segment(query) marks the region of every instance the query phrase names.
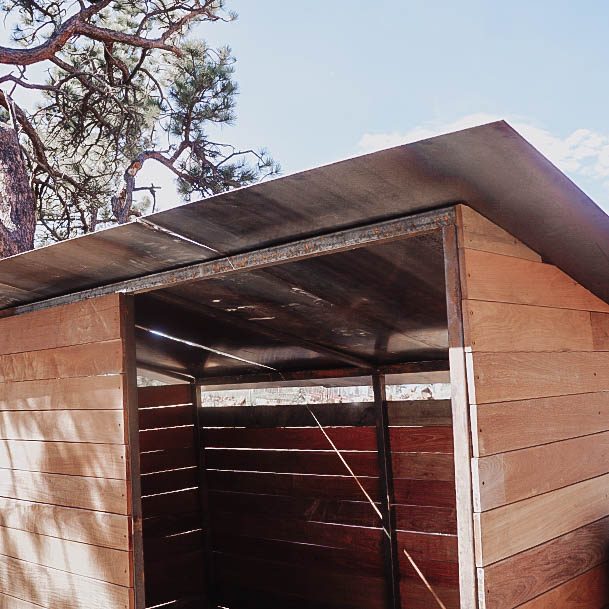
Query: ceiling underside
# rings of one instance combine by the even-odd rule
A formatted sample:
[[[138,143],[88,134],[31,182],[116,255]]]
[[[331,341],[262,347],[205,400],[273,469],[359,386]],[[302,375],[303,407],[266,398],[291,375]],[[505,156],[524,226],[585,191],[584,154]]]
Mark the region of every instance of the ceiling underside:
[[[501,226],[609,303],[609,217],[584,193],[506,123],[498,122],[366,155],[234,191],[149,216],[143,221],[134,222],[1,260],[0,265],[0,309],[35,302],[199,262],[352,227],[463,202]]]
[[[275,266],[261,270],[233,273],[136,296],[136,312],[138,361],[141,366],[166,369],[203,378],[249,374],[265,371],[283,372],[330,369],[348,366],[373,367],[411,361],[447,359],[447,332],[444,266],[441,232],[435,231],[397,241]]]

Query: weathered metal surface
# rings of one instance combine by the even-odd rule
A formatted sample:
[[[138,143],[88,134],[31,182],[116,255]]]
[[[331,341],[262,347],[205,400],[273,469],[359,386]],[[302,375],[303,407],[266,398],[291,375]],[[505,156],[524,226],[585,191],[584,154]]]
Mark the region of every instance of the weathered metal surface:
[[[498,122],[351,159],[228,193],[149,216],[147,220],[190,241],[136,223],[118,227],[0,261],[0,307],[4,308],[119,282],[127,278],[138,278],[138,282],[110,289],[156,289],[163,280],[189,281],[189,271],[148,280],[147,276],[216,256],[237,254],[328,232],[437,208],[463,201],[507,230],[604,299],[609,301],[609,216],[506,123]],[[227,260],[204,271],[222,272]]]
[[[232,256],[191,264],[174,269],[147,274],[115,283],[109,283],[79,292],[72,292],[62,296],[46,298],[29,305],[18,305],[5,310],[4,314],[17,314],[117,292],[134,293],[141,293],[203,279],[274,266],[297,260],[301,260],[360,248],[372,243],[390,242],[410,236],[428,232],[454,222],[454,208],[449,208],[424,213],[343,231],[336,232]],[[157,237],[161,238],[164,234],[149,228],[148,230]],[[0,260],[0,271],[4,262]],[[30,254],[23,254],[24,258]]]
[[[249,272],[237,272],[136,296],[138,324],[174,337],[189,340],[235,356],[231,359],[188,347],[170,346],[171,353],[182,352],[184,369],[199,378],[245,374],[251,366],[236,357],[281,371],[334,368],[348,364],[357,368],[369,369],[397,362],[445,358],[448,345],[441,232],[437,230],[406,239]],[[137,356],[148,365],[160,365],[168,359],[161,342],[153,336],[147,338]]]
[[[418,375],[431,372],[442,372],[450,370],[448,360],[434,360],[430,361],[409,362],[384,366],[380,366],[376,369],[338,368],[311,369],[278,373],[266,372],[255,372],[251,374],[246,374],[222,377],[207,377],[199,379],[200,385],[206,389],[222,387],[224,389],[239,388],[272,383],[276,386],[318,386],[320,382],[334,386],[349,386],[361,384],[364,376],[367,382],[369,377],[376,372],[388,375]],[[412,378],[392,381],[393,382],[415,382]],[[345,382],[328,383],[327,382],[341,380]],[[446,378],[443,382],[447,382]]]

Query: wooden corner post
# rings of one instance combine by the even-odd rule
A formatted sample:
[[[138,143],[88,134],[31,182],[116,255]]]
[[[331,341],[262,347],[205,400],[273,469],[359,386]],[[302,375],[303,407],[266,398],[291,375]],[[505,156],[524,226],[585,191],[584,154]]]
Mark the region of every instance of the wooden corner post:
[[[459,213],[455,225],[442,228],[444,251],[447,309],[452,414],[455,472],[460,596],[460,609],[478,609],[475,561],[471,462],[472,453],[471,446],[470,415],[467,382],[462,303],[460,255],[459,242]]]
[[[127,486],[129,501],[128,507],[130,519],[129,534],[129,545],[131,556],[131,575],[134,595],[133,604],[134,609],[145,609],[143,537],[140,459],[136,353],[134,310],[133,296],[121,294],[119,306],[120,312],[120,329],[122,344],[123,368],[125,376],[123,386],[123,409],[125,425],[125,439],[127,447]]]

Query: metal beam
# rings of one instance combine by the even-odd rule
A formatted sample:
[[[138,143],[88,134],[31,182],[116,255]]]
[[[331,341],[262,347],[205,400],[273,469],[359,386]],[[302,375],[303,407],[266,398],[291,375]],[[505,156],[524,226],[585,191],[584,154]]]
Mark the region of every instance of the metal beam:
[[[197,383],[204,386],[216,386],[281,382],[334,379],[357,377],[368,377],[377,372],[387,375],[394,374],[412,374],[443,371],[449,371],[449,362],[445,360],[429,360],[431,361],[411,362],[381,366],[374,368],[369,367],[363,368],[353,367],[330,369],[259,373],[210,377],[201,377],[197,379]]]
[[[448,207],[331,233],[243,253],[134,278],[74,293],[2,310],[0,316],[13,315],[70,303],[118,292],[138,294],[200,280],[231,274],[237,272],[256,270],[315,257],[348,251],[373,244],[386,243],[430,232],[455,223],[455,211],[454,206]]]
[[[384,375],[376,373],[372,377],[376,418],[377,451],[380,471],[381,501],[381,510],[383,518],[384,535],[383,540],[385,566],[387,581],[387,609],[401,609],[400,584],[400,576],[397,537],[395,526],[393,477],[387,406]]]

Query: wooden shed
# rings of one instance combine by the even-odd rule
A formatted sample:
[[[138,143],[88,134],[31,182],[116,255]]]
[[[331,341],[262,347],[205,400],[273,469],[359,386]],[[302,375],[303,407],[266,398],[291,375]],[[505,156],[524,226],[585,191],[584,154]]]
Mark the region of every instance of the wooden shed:
[[[506,124],[500,122],[364,156],[213,197],[106,230],[0,261],[0,609],[142,609],[146,608],[313,609],[605,609],[609,598],[609,216]],[[416,382],[450,383],[450,399],[404,400],[394,388]],[[253,395],[262,388],[278,397],[262,406],[240,398],[230,407],[214,399],[218,391]],[[357,399],[346,402],[327,396],[342,386],[358,387]],[[138,388],[138,372],[167,382]],[[289,389],[297,399],[281,403]]]

